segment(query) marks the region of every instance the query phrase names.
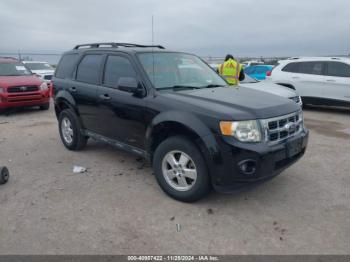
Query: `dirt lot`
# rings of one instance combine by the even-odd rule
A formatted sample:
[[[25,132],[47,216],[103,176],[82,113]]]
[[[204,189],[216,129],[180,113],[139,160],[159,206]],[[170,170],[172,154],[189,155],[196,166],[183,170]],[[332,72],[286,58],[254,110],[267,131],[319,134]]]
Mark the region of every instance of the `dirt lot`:
[[[186,204],[175,201],[164,195],[156,183],[151,168],[144,166],[136,157],[100,143],[91,141],[83,152],[71,152],[65,149],[59,139],[56,120],[53,111],[43,112],[36,110],[28,110],[0,117],[0,165],[7,165],[12,175],[8,184],[0,187],[0,254],[150,254],[161,253],[182,254],[187,253],[238,254],[350,254],[350,112],[319,109],[309,109],[304,112],[307,127],[311,130],[309,146],[305,157],[278,177],[252,190],[234,195],[211,194],[208,198],[194,204]],[[72,174],[73,165],[79,165],[89,168],[86,174]]]

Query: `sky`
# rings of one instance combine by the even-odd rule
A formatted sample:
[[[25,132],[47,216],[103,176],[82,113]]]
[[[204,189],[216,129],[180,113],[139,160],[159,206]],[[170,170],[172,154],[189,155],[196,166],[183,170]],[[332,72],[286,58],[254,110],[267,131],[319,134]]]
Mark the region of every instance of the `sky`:
[[[172,50],[187,51],[202,56],[223,56],[229,52],[238,57],[320,55],[350,54],[350,0],[344,0],[254,0],[138,0],[97,0],[0,0],[0,52],[61,52],[71,49],[75,44],[94,42],[127,42],[145,44],[152,44],[152,14],[154,18],[154,42]]]

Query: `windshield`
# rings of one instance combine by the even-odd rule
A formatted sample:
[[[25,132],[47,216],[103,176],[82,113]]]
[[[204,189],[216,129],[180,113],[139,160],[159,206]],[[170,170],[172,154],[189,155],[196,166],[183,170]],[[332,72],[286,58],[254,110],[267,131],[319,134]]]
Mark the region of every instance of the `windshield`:
[[[227,84],[221,77],[199,58],[193,55],[181,53],[169,53],[166,52],[162,53],[144,53],[137,55],[149,78],[157,90],[169,89],[177,87],[200,88],[204,88],[220,86],[226,86]]]
[[[47,63],[26,63],[26,66],[31,70],[53,70],[53,67]]]
[[[0,63],[0,76],[21,76],[30,75],[32,74],[23,64],[19,63]]]
[[[244,83],[255,83],[259,82],[259,81],[253,78],[247,74],[245,74],[245,79],[242,81],[239,82]]]

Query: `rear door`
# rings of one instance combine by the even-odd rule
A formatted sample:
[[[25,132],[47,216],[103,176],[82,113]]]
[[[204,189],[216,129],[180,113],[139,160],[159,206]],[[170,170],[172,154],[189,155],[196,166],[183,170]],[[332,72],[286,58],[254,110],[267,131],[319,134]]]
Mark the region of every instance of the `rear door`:
[[[350,103],[350,65],[342,62],[333,61],[327,62],[326,75],[326,82],[324,90],[325,90],[325,98],[332,100],[337,100],[346,101]]]
[[[88,53],[82,57],[77,67],[76,72],[76,78],[74,82],[72,82],[68,89],[76,101],[78,110],[84,126],[87,129],[94,132],[98,132],[100,129],[99,120],[97,110],[98,105],[97,100],[97,88],[101,81],[102,63],[104,56],[100,54],[96,53]]]
[[[134,63],[130,60],[128,56],[122,53],[118,54],[110,54],[106,57],[102,84],[98,89],[98,114],[101,131],[100,134],[104,136],[127,144],[139,148],[144,148],[144,141],[146,130],[146,125],[144,119],[145,100],[140,96],[119,89],[118,80],[122,77],[136,78],[141,88],[143,88]]]

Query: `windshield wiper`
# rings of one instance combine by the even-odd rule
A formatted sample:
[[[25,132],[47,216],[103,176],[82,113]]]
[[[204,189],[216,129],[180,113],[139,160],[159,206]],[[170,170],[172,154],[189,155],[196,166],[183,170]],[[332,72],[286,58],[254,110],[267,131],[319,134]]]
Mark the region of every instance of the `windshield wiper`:
[[[203,86],[200,88],[211,88],[220,87],[224,87],[224,85],[212,84],[208,84],[210,85]]]
[[[175,86],[167,87],[159,88],[159,90],[166,90],[171,89],[175,90],[180,89],[200,89],[201,87],[194,86],[180,85],[173,85]]]

